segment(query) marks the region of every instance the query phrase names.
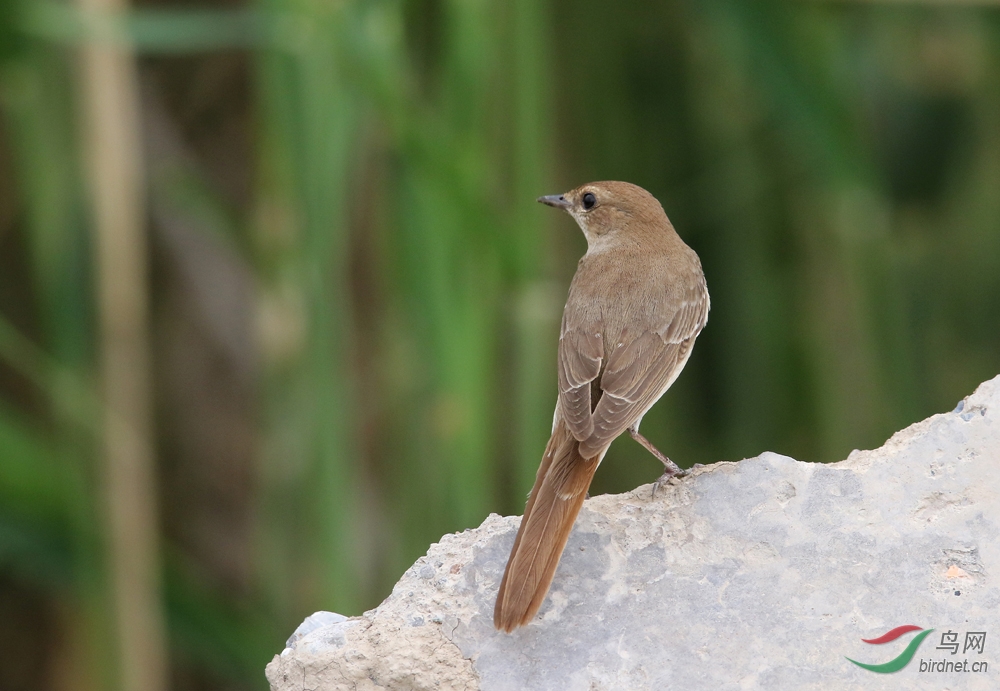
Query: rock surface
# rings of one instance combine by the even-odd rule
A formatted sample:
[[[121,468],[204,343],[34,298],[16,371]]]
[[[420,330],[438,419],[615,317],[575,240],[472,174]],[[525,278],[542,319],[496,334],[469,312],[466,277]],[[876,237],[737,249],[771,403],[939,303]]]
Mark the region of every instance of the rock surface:
[[[387,600],[361,617],[313,616],[313,630],[298,632],[266,668],[272,690],[393,689],[582,689],[1000,689],[1000,377],[986,382],[951,413],[936,415],[895,434],[880,450],[853,452],[846,461],[828,465],[805,463],[771,453],[736,463],[724,462],[701,468],[652,495],[648,485],[627,494],[594,497],[585,503],[537,620],[507,636],[492,629],[493,601],[520,518],[491,515],[479,528],[444,537],[407,571]],[[912,632],[884,645],[863,643],[905,623],[931,630],[908,665],[891,675],[867,671],[845,658],[878,665],[897,658],[920,633]],[[959,662],[959,671],[920,671],[928,660]],[[986,632],[982,651],[966,647],[968,633]],[[954,632],[958,653],[938,648]]]

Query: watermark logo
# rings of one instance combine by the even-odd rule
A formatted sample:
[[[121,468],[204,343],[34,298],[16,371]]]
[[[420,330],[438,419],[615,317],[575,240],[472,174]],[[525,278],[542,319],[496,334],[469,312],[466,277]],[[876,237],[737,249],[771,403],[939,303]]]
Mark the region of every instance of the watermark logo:
[[[926,629],[913,625],[904,625],[892,629],[881,636],[871,639],[860,639],[867,644],[880,645],[894,641],[907,634],[916,631],[920,632],[912,638],[907,646],[898,656],[887,662],[879,664],[863,663],[847,657],[850,662],[868,671],[883,674],[894,673],[904,668],[910,663],[921,644],[935,629]],[[987,661],[965,658],[960,660],[943,658],[939,660],[920,658],[918,672],[971,672],[980,673],[989,671]],[[962,654],[982,655],[985,647],[986,631],[966,631],[961,644]],[[935,649],[949,651],[952,656],[958,654],[960,646],[960,633],[949,629],[940,636],[940,644]]]
[[[943,657],[938,660],[921,658],[919,662],[919,672],[965,672],[982,673],[988,671],[988,662],[984,660],[964,658],[960,660],[952,658]],[[973,654],[977,656],[984,654],[986,631],[965,631],[961,649],[963,655]],[[935,649],[950,651],[950,655],[955,656],[959,651],[959,633],[949,629],[941,635],[941,642]]]
[[[912,659],[921,643],[934,629],[924,630],[920,627],[913,625],[904,625],[895,628],[874,639],[862,639],[864,643],[880,645],[891,642],[912,631],[920,631],[897,657],[885,663],[879,664],[868,664],[856,661],[848,657],[849,661],[861,668],[881,674],[894,673],[904,668]]]

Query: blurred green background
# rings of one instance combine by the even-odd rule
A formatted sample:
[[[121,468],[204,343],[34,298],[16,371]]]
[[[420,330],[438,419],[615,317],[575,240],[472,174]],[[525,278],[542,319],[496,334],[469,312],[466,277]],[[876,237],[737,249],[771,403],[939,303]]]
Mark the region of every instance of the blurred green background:
[[[117,18],[87,16],[79,2],[0,0],[0,689],[122,689],[104,493],[99,315],[94,233],[80,55],[87,46],[118,45],[137,70],[130,97],[139,105],[149,274],[150,397],[162,579],[148,584],[164,616],[170,689],[265,689],[263,667],[303,617],[320,608],[354,615],[379,604],[405,569],[444,533],[478,525],[489,512],[520,513],[552,421],[557,331],[566,288],[586,244],[571,220],[533,199],[598,179],[632,180],[658,196],[682,237],[701,255],[712,297],[712,314],[684,374],[644,421],[643,433],[683,466],[777,451],[803,460],[832,461],[880,444],[896,430],[953,405],[1000,369],[1000,14],[993,3],[653,0],[616,3],[558,0],[141,0]],[[612,445],[591,493],[626,491],[659,476],[660,464],[627,437]]]

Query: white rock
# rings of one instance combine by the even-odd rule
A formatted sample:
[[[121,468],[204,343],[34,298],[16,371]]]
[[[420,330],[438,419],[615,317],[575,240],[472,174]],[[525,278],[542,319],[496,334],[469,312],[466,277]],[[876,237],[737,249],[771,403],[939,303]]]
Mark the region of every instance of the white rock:
[[[306,633],[266,667],[273,691],[353,689],[359,690],[697,689],[998,689],[1000,680],[1000,377],[983,384],[951,413],[934,416],[894,435],[880,450],[853,452],[846,461],[828,465],[804,463],[769,452],[745,461],[703,467],[652,496],[650,485],[623,495],[598,496],[586,501],[537,620],[509,635],[492,629],[492,604],[520,518],[491,515],[479,528],[444,537],[409,569],[382,605],[360,617],[326,623]],[[854,666],[846,657],[877,665],[897,657],[918,632],[878,646],[862,643],[904,623],[932,629],[907,667],[893,674],[879,674]],[[920,672],[920,660],[988,662],[986,672]],[[949,629],[963,647],[966,632],[987,632],[983,652],[937,649]]]
[[[336,613],[325,611],[319,611],[306,618],[296,629],[286,643],[286,651],[298,647],[304,648],[312,642],[299,644],[301,640],[314,631],[321,628],[326,629],[323,635],[327,640],[332,636],[337,624],[347,621],[348,617]],[[319,647],[325,645],[321,643]]]

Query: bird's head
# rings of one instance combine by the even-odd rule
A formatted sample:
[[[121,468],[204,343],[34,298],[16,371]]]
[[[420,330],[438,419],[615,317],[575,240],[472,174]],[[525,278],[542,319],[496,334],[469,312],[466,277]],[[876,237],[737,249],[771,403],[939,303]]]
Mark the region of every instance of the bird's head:
[[[659,202],[649,192],[638,186],[627,182],[605,181],[584,184],[564,194],[539,197],[538,202],[557,208],[563,209],[575,219],[586,237],[591,252],[619,238],[660,231],[663,227],[670,228],[670,224]]]

